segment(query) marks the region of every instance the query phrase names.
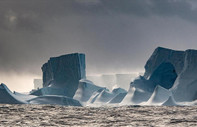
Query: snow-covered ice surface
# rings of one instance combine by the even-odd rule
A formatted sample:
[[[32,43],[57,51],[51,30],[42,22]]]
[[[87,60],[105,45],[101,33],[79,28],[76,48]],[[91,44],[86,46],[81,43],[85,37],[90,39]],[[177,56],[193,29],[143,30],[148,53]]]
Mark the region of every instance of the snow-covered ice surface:
[[[0,104],[0,126],[28,126],[32,127],[41,126],[85,126],[89,127],[94,126],[94,127],[101,126],[152,126],[160,127],[162,126],[173,127],[180,127],[193,126],[193,127],[197,126],[197,113],[196,115],[197,107],[195,106],[170,106],[172,107],[164,106],[131,106],[109,107],[101,107],[97,108],[89,107],[72,107],[49,105],[16,105]]]

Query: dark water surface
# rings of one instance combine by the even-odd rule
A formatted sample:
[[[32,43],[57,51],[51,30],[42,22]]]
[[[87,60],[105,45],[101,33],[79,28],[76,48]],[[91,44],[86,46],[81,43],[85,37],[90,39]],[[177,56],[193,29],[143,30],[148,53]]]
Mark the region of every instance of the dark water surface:
[[[88,107],[71,107],[48,105],[14,105],[0,104],[0,126],[36,126],[94,126],[169,126],[179,127],[182,126],[184,127],[189,126],[197,126],[197,106],[173,107],[160,106],[156,107],[150,106],[133,106],[111,107],[102,107],[98,108]]]

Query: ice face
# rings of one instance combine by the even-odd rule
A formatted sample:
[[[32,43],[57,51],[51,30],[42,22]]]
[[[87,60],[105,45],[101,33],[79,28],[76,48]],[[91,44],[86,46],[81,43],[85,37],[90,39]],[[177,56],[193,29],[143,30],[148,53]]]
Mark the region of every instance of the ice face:
[[[73,97],[78,87],[79,81],[80,79],[85,78],[86,78],[85,67],[85,55],[83,54],[76,53],[72,54],[69,54],[57,57],[54,57],[50,58],[50,60],[42,66],[43,76],[43,86],[46,87],[51,87],[63,89],[68,89],[64,91],[69,91],[66,96],[71,97]]]
[[[128,92],[124,89],[120,88],[114,88],[112,91],[113,94],[126,93]]]
[[[160,85],[165,88],[169,89],[172,86],[171,90],[175,100],[179,102],[188,101],[193,101],[197,99],[197,75],[196,77],[197,71],[197,50],[176,51],[174,50],[158,47],[154,52],[147,62],[145,66],[145,71],[146,69],[144,76],[145,79],[150,80],[156,85]],[[170,63],[169,65],[165,67],[165,66],[161,67],[161,65],[166,63]],[[177,79],[175,73],[172,73],[174,69],[177,74]],[[174,83],[173,85],[174,78],[175,79],[176,79]],[[160,76],[160,77],[157,76],[161,75]]]
[[[170,96],[171,96],[171,92],[168,90],[158,85],[155,89],[149,100],[144,104],[149,105],[161,105],[166,101],[167,101]]]
[[[113,103],[119,103],[124,99],[127,94],[127,92],[125,93],[120,93],[113,98],[107,103],[111,103],[109,104]]]
[[[152,93],[154,90],[156,85],[153,81],[145,79],[143,76],[140,76],[137,78],[132,82],[131,82],[129,91],[130,90],[132,89],[130,88],[134,88],[132,87],[140,89],[144,91],[146,91]]]
[[[67,96],[71,94],[72,94],[73,91],[68,90],[70,89],[64,88],[50,87],[45,87],[43,88],[42,88],[32,92],[31,95],[41,96],[48,95],[58,95]]]
[[[177,74],[176,74],[174,66],[170,63],[165,63],[165,62],[161,64],[160,64],[153,72],[150,76],[150,78],[148,79],[144,78],[144,76],[140,76],[134,80],[131,84],[131,88],[129,89],[134,88],[136,88],[142,90],[146,92],[151,93],[153,92],[157,85],[159,85],[167,89],[171,88],[173,85],[177,77]]]
[[[114,94],[109,92],[108,90],[104,89],[95,99],[94,103],[106,103],[115,96],[114,95]]]
[[[192,101],[197,99],[197,75],[196,77],[197,71],[197,50],[186,50],[185,52],[185,56],[184,67],[182,71],[175,82],[175,83],[172,89],[174,97],[176,101]]]
[[[157,47],[151,56],[148,60],[145,66],[145,72],[144,77],[148,79],[150,76],[159,65],[165,62],[169,62],[170,63],[175,67],[175,72],[176,70],[177,74],[180,74],[184,66],[185,52],[183,51],[177,51],[173,50],[160,47],[158,47],[158,49]]]
[[[143,102],[145,102],[150,98],[151,94],[150,92],[146,91],[143,90],[132,86],[130,86],[130,88],[127,94],[124,98],[121,103],[121,105],[134,105],[139,104]]]
[[[167,62],[167,63],[165,62],[161,64],[154,70],[156,71],[153,71],[152,76],[151,74],[149,81],[150,79],[153,83],[154,82],[155,85],[159,85],[158,84],[162,87],[167,88],[165,89],[170,89],[173,85],[177,77],[177,74],[173,65],[172,64]]]
[[[169,100],[167,100],[161,105],[166,106],[176,106],[180,104],[177,104],[173,97],[174,96],[171,96],[167,99]]]
[[[112,90],[112,91],[107,90],[109,89],[103,88],[102,89],[98,89],[100,90],[94,92],[87,103],[89,105],[93,106],[102,105],[114,103],[118,103],[121,102],[125,95],[126,95],[127,91],[121,88],[117,88]]]
[[[88,80],[83,79],[79,81],[79,85],[77,90],[73,98],[80,101],[81,102],[87,102],[95,91],[99,91],[98,90],[103,88],[98,86],[97,86],[93,84],[94,83]]]

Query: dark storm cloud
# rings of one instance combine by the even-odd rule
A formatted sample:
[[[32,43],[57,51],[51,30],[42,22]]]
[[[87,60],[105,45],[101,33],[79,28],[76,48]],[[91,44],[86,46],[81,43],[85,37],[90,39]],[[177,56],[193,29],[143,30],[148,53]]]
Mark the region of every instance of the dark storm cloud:
[[[118,13],[125,14],[131,14],[141,16],[148,16],[156,14],[162,16],[177,16],[183,18],[187,20],[192,20],[196,21],[197,17],[196,14],[197,10],[192,10],[192,7],[190,3],[184,0],[94,0],[99,2],[92,4],[87,3],[94,3],[89,0],[81,0],[83,1],[75,0],[60,0],[56,1],[52,0],[47,0],[42,1],[38,0],[29,0],[31,1],[20,0],[16,1],[12,0],[8,0],[6,1],[1,1],[0,9],[1,13],[0,15],[1,19],[0,22],[2,27],[9,27],[9,26],[13,29],[13,26],[10,26],[11,23],[11,22],[15,23],[14,29],[27,29],[31,30],[40,29],[44,25],[44,21],[53,19],[54,18],[62,16],[66,17],[68,15],[95,15],[93,16],[99,15],[120,14]],[[14,17],[17,19],[12,19],[13,21],[10,20]]]
[[[153,41],[162,39],[162,37],[154,37],[157,33],[161,32],[162,35],[169,33],[167,28],[171,28],[171,26],[164,22],[160,24],[160,18],[175,18],[173,21],[169,20],[170,24],[173,24],[177,22],[181,19],[195,23],[197,20],[196,9],[192,7],[191,3],[185,0],[94,0],[28,0],[7,0],[3,1],[0,1],[0,71],[3,72],[11,71],[20,72],[26,72],[38,74],[41,66],[49,57],[72,52],[86,52],[88,65],[90,71],[107,70],[106,67],[110,71],[116,68],[124,69],[131,68],[131,70],[137,67],[142,68],[147,58],[151,54],[153,49],[158,45]],[[159,27],[151,29],[150,26],[154,27],[156,23]],[[154,16],[159,17],[157,21],[153,18]],[[175,48],[176,43],[171,45]],[[181,37],[184,33],[180,33]],[[176,37],[180,37],[178,33]],[[149,36],[153,36],[151,40]],[[178,28],[179,26],[174,25]],[[173,33],[173,28],[171,33]]]

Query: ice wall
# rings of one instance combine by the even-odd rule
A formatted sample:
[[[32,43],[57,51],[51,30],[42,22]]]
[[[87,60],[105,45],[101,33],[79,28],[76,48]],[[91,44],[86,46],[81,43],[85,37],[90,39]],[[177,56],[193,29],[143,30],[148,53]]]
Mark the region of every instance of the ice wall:
[[[183,51],[177,51],[165,48],[159,47],[158,48],[157,47],[151,56],[146,63],[145,68],[145,72],[144,77],[148,79],[155,69],[161,64],[165,62],[169,62],[170,63],[175,67],[175,72],[176,70],[177,74],[180,74],[184,66],[185,52]]]
[[[164,62],[158,66],[152,74],[149,79],[151,81],[154,83],[154,88],[157,85],[159,85],[167,89],[170,89],[173,85],[177,77],[177,72],[176,74],[175,68],[171,63],[167,62]]]
[[[174,99],[177,101],[192,101],[197,99],[197,66],[197,50],[186,50],[185,52],[185,56],[184,67],[182,71],[178,77],[172,89],[171,90],[173,91]]]
[[[145,72],[144,77],[145,79],[153,81],[153,82],[157,82],[156,85],[160,85],[165,88],[169,89],[170,88],[172,83],[173,83],[173,86],[171,89],[174,99],[179,102],[182,101],[192,101],[197,99],[197,75],[196,77],[197,71],[197,50],[191,50],[191,49],[184,51],[179,51],[158,47],[153,53],[152,55],[147,62],[145,66]],[[167,66],[168,65],[164,66],[159,69],[158,69],[161,65],[167,63],[171,63]],[[161,83],[161,78],[158,78],[158,75],[163,78]],[[175,82],[174,84],[173,82],[174,79],[176,79]],[[173,75],[173,70],[176,72]],[[150,76],[154,75],[155,75],[154,78]],[[178,78],[176,78],[176,74],[177,73]]]
[[[54,57],[50,58],[50,60],[42,66],[43,76],[43,87],[49,87],[63,89],[67,89],[63,91],[67,91],[66,96],[71,97],[73,97],[78,87],[79,81],[80,79],[85,78],[86,78],[86,74],[85,69],[86,68],[85,63],[85,56],[84,54],[76,53],[72,53],[74,54],[69,54],[57,57]]]

